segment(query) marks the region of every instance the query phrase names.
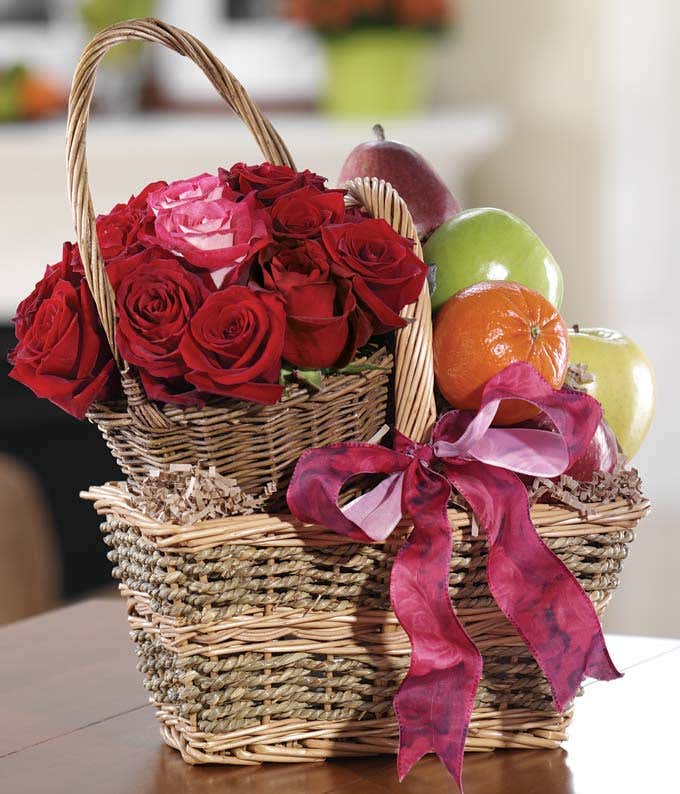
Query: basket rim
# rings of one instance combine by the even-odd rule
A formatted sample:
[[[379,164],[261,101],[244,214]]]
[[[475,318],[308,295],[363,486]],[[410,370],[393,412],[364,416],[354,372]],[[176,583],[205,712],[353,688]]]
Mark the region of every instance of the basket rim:
[[[211,519],[185,525],[155,520],[134,506],[135,495],[128,490],[124,482],[116,481],[100,486],[93,486],[80,494],[81,498],[93,502],[98,515],[108,516],[136,527],[156,548],[192,553],[223,545],[291,546],[310,545],[320,546],[355,545],[356,541],[314,524],[305,524],[286,513],[255,512],[250,514]],[[644,497],[637,502],[622,498],[609,502],[592,502],[592,510],[584,515],[575,508],[564,504],[539,503],[531,506],[531,518],[540,537],[571,537],[581,535],[606,534],[634,528],[650,509],[650,500]],[[447,512],[454,539],[474,541],[479,539],[470,511],[453,506]],[[403,519],[394,535],[394,539],[409,533],[412,526],[411,520]]]
[[[279,410],[308,404],[312,406],[334,399],[341,393],[354,388],[359,380],[369,380],[377,376],[372,373],[392,372],[394,365],[394,356],[387,345],[382,345],[367,356],[353,359],[351,365],[366,363],[372,365],[379,365],[373,369],[352,373],[332,372],[325,377],[323,389],[317,392],[296,382],[288,383],[280,400],[272,406],[232,398],[215,396],[210,398],[204,406],[187,406],[176,403],[155,403],[160,412],[173,421],[174,425],[164,430],[154,428],[153,434],[171,433],[190,422],[220,417],[243,418],[265,411]],[[134,423],[134,418],[128,409],[128,404],[125,400],[120,399],[114,401],[94,403],[87,411],[86,418],[91,422],[98,423],[107,421],[107,417],[115,416],[117,422],[125,415]]]

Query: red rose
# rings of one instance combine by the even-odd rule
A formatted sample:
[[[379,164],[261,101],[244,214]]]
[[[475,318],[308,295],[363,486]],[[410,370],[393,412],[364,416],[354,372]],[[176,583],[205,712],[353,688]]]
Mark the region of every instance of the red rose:
[[[186,365],[179,351],[179,345],[190,320],[210,292],[202,277],[192,272],[175,257],[155,246],[131,257],[122,257],[107,266],[107,273],[114,288],[118,321],[116,331],[117,345],[124,359],[138,368],[150,399],[187,404],[201,402],[193,387],[183,382]]]
[[[343,365],[352,360],[357,348],[368,340],[372,329],[365,315],[358,309],[348,281],[332,280],[327,253],[320,244],[307,239],[294,248],[281,247],[269,262],[262,266],[264,286],[280,293],[286,304],[286,332],[282,358],[295,365],[304,368],[326,368]]]
[[[278,384],[285,329],[285,316],[282,303],[278,297],[262,290],[252,291],[246,287],[232,285],[210,295],[194,316],[180,345],[180,350],[189,370],[186,379],[204,392],[257,402],[272,404],[280,398],[283,388]]]
[[[323,192],[314,187],[307,186],[278,198],[271,207],[272,229],[275,237],[301,239],[319,236],[321,228],[329,224],[337,224],[342,222],[345,210],[342,192]]]
[[[411,241],[401,237],[382,219],[367,219],[362,222],[323,227],[321,231],[324,244],[332,259],[331,269],[337,276],[350,279],[355,297],[372,316],[375,333],[382,333],[405,325],[399,314],[403,307],[415,301],[420,293],[427,273],[427,266],[413,254]]]
[[[240,274],[241,266],[270,241],[270,220],[267,212],[258,205],[252,194],[239,201],[235,201],[228,186],[224,185],[218,191],[213,183],[216,178],[205,175],[194,180],[182,180],[179,191],[176,183],[170,184],[163,195],[153,195],[158,213],[154,225],[157,241],[166,249],[180,254],[196,267],[209,270],[217,286],[236,281]],[[188,182],[192,189],[184,190]]]
[[[20,341],[32,324],[36,313],[45,299],[51,296],[54,289],[60,280],[65,280],[77,288],[84,279],[84,273],[77,246],[67,242],[63,244],[62,259],[59,263],[47,266],[44,276],[36,285],[32,293],[19,304],[14,319],[15,332],[16,338]]]
[[[155,216],[147,204],[148,196],[166,187],[167,183],[161,181],[150,184],[137,196],[132,196],[126,204],[118,204],[107,214],[98,216],[96,223],[97,234],[102,254],[106,263],[122,255],[136,254],[149,244],[149,239],[153,237]]]
[[[281,196],[306,186],[311,186],[322,190],[327,179],[307,170],[298,173],[288,166],[281,166],[264,163],[260,165],[249,166],[244,163],[237,163],[228,170],[219,169],[220,178],[234,190],[244,194],[254,192],[259,202],[267,206]]]
[[[10,361],[13,365],[10,376],[30,388],[37,396],[46,398],[78,418],[82,418],[93,401],[109,397],[117,381],[115,367],[110,350],[104,336],[89,289],[83,278],[77,287],[67,280],[60,279],[42,300],[29,325],[23,328],[22,336],[16,348],[11,352]]]

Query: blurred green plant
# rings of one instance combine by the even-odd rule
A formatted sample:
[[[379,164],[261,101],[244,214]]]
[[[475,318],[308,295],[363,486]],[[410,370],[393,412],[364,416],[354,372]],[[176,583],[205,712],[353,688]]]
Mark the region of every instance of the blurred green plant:
[[[79,14],[89,34],[93,35],[101,29],[120,21],[151,16],[155,8],[155,0],[82,0],[79,4]],[[141,42],[129,42],[114,47],[105,57],[104,62],[111,66],[115,66],[122,69],[137,62],[141,46]]]
[[[10,67],[0,72],[0,121],[8,121],[20,118],[20,102],[19,98],[21,81],[23,80],[27,72],[26,67],[22,64],[15,64]]]

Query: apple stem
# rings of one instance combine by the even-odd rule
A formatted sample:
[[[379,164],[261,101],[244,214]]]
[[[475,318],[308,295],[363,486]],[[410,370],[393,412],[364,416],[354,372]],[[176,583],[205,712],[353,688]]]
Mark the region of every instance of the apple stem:
[[[383,126],[377,122],[372,129],[374,134],[379,141],[385,141],[385,132]]]

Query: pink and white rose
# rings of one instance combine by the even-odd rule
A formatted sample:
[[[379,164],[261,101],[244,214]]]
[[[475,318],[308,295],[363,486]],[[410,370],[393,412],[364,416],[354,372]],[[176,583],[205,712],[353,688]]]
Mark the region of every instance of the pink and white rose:
[[[149,196],[149,205],[156,215],[154,227],[156,237],[161,246],[183,257],[195,267],[211,271],[211,275],[217,287],[237,282],[244,266],[254,255],[271,241],[271,221],[267,211],[261,208],[252,194],[242,198],[220,180],[207,173],[194,178],[173,183]]]

